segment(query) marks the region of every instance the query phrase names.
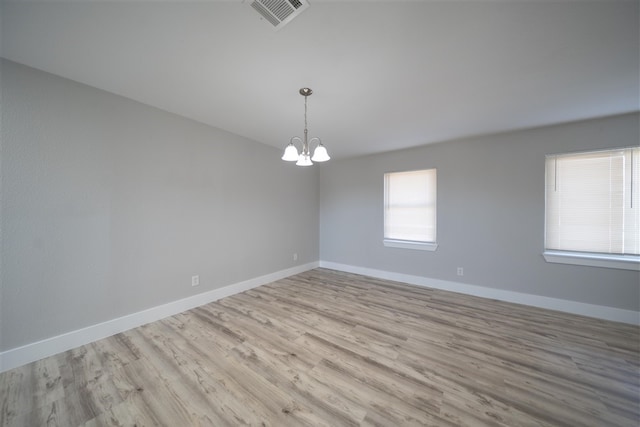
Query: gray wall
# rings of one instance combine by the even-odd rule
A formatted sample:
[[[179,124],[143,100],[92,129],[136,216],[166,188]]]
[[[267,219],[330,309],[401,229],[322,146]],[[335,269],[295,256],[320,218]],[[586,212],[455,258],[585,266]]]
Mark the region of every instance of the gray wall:
[[[320,260],[355,266],[569,300],[636,311],[640,309],[640,273],[632,271],[546,263],[542,256],[544,241],[544,158],[546,154],[635,145],[639,143],[639,115],[633,114],[491,136],[483,136],[372,156],[330,162],[320,171]],[[439,247],[435,253],[383,247],[383,174],[387,172],[437,167],[438,190],[437,229]],[[464,277],[455,276],[457,266],[464,267]]]
[[[425,146],[415,149],[346,160],[333,160],[319,168],[299,168],[279,161],[281,151],[117,96],[4,60],[0,78],[2,102],[1,154],[0,352],[213,289],[295,266],[291,254],[299,253],[298,264],[321,260],[639,311],[639,272],[546,263],[542,258],[544,215],[544,154],[638,144],[639,118],[637,114]],[[430,252],[385,248],[382,244],[383,172],[438,167],[438,251]],[[201,286],[190,287],[190,277],[200,274]],[[465,267],[465,277],[454,275],[457,266]],[[320,206],[318,202],[318,169],[320,174]]]
[[[117,96],[4,60],[2,64],[2,147],[1,264],[0,351],[9,349],[216,288],[318,260],[318,169],[297,168],[280,160],[281,151]],[[191,287],[191,275],[200,275],[200,287]],[[300,254],[297,263],[292,262],[293,252]]]

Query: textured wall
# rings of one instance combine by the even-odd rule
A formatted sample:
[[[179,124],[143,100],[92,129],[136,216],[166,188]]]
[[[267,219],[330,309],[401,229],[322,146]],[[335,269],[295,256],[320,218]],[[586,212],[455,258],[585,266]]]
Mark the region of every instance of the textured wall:
[[[320,171],[320,257],[324,261],[462,283],[638,311],[640,307],[640,274],[635,271],[546,263],[542,256],[544,241],[544,176],[546,154],[614,147],[637,145],[639,140],[639,118],[638,113],[614,117],[490,136],[478,137],[378,155],[332,162]],[[438,250],[433,252],[383,247],[383,176],[385,172],[419,169],[437,167],[438,193],[437,222]],[[456,276],[457,266],[464,267],[464,277]]]
[[[1,216],[2,238],[2,283],[0,352],[202,292],[295,266],[291,254],[299,253],[298,265],[318,260],[318,213],[317,168],[299,168],[281,161],[279,150],[114,95],[4,60],[2,64],[2,197]],[[200,287],[191,287],[191,275],[200,275]]]

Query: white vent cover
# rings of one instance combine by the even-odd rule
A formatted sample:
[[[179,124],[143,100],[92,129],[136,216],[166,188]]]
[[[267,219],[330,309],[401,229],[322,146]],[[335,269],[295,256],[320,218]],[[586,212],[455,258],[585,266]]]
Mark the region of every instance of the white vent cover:
[[[277,30],[281,28],[298,15],[309,6],[308,0],[252,0],[251,5],[259,14]]]

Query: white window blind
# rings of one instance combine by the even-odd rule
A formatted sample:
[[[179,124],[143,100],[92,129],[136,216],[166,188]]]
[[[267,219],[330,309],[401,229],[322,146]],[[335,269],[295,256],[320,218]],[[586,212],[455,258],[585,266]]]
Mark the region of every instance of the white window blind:
[[[640,254],[640,147],[573,154],[554,155],[546,157],[546,249],[611,254],[636,255]]]
[[[389,173],[384,175],[385,185],[384,234],[385,239],[412,241],[419,242],[436,242],[436,169],[414,171]]]

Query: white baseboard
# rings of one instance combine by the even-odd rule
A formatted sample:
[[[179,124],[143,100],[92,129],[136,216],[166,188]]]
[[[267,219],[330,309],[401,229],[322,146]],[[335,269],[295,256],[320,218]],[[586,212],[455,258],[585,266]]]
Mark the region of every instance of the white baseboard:
[[[554,310],[625,323],[640,325],[640,312],[534,295],[417,276],[323,261],[305,264],[216,289],[118,318],[29,344],[0,353],[0,373],[46,357],[78,347],[154,321],[162,319],[211,302],[269,283],[319,267],[327,268],[420,286],[444,290]]]
[[[32,343],[0,353],[0,373],[40,359],[84,345],[148,323],[156,321],[220,299],[318,267],[319,262],[312,262],[223,287],[124,316],[101,323]]]
[[[455,292],[487,298],[559,311],[591,317],[636,325],[640,325],[640,312],[590,304],[555,298],[541,296],[485,287],[398,273],[348,265],[325,261],[320,261],[320,267],[358,274],[420,286]]]

